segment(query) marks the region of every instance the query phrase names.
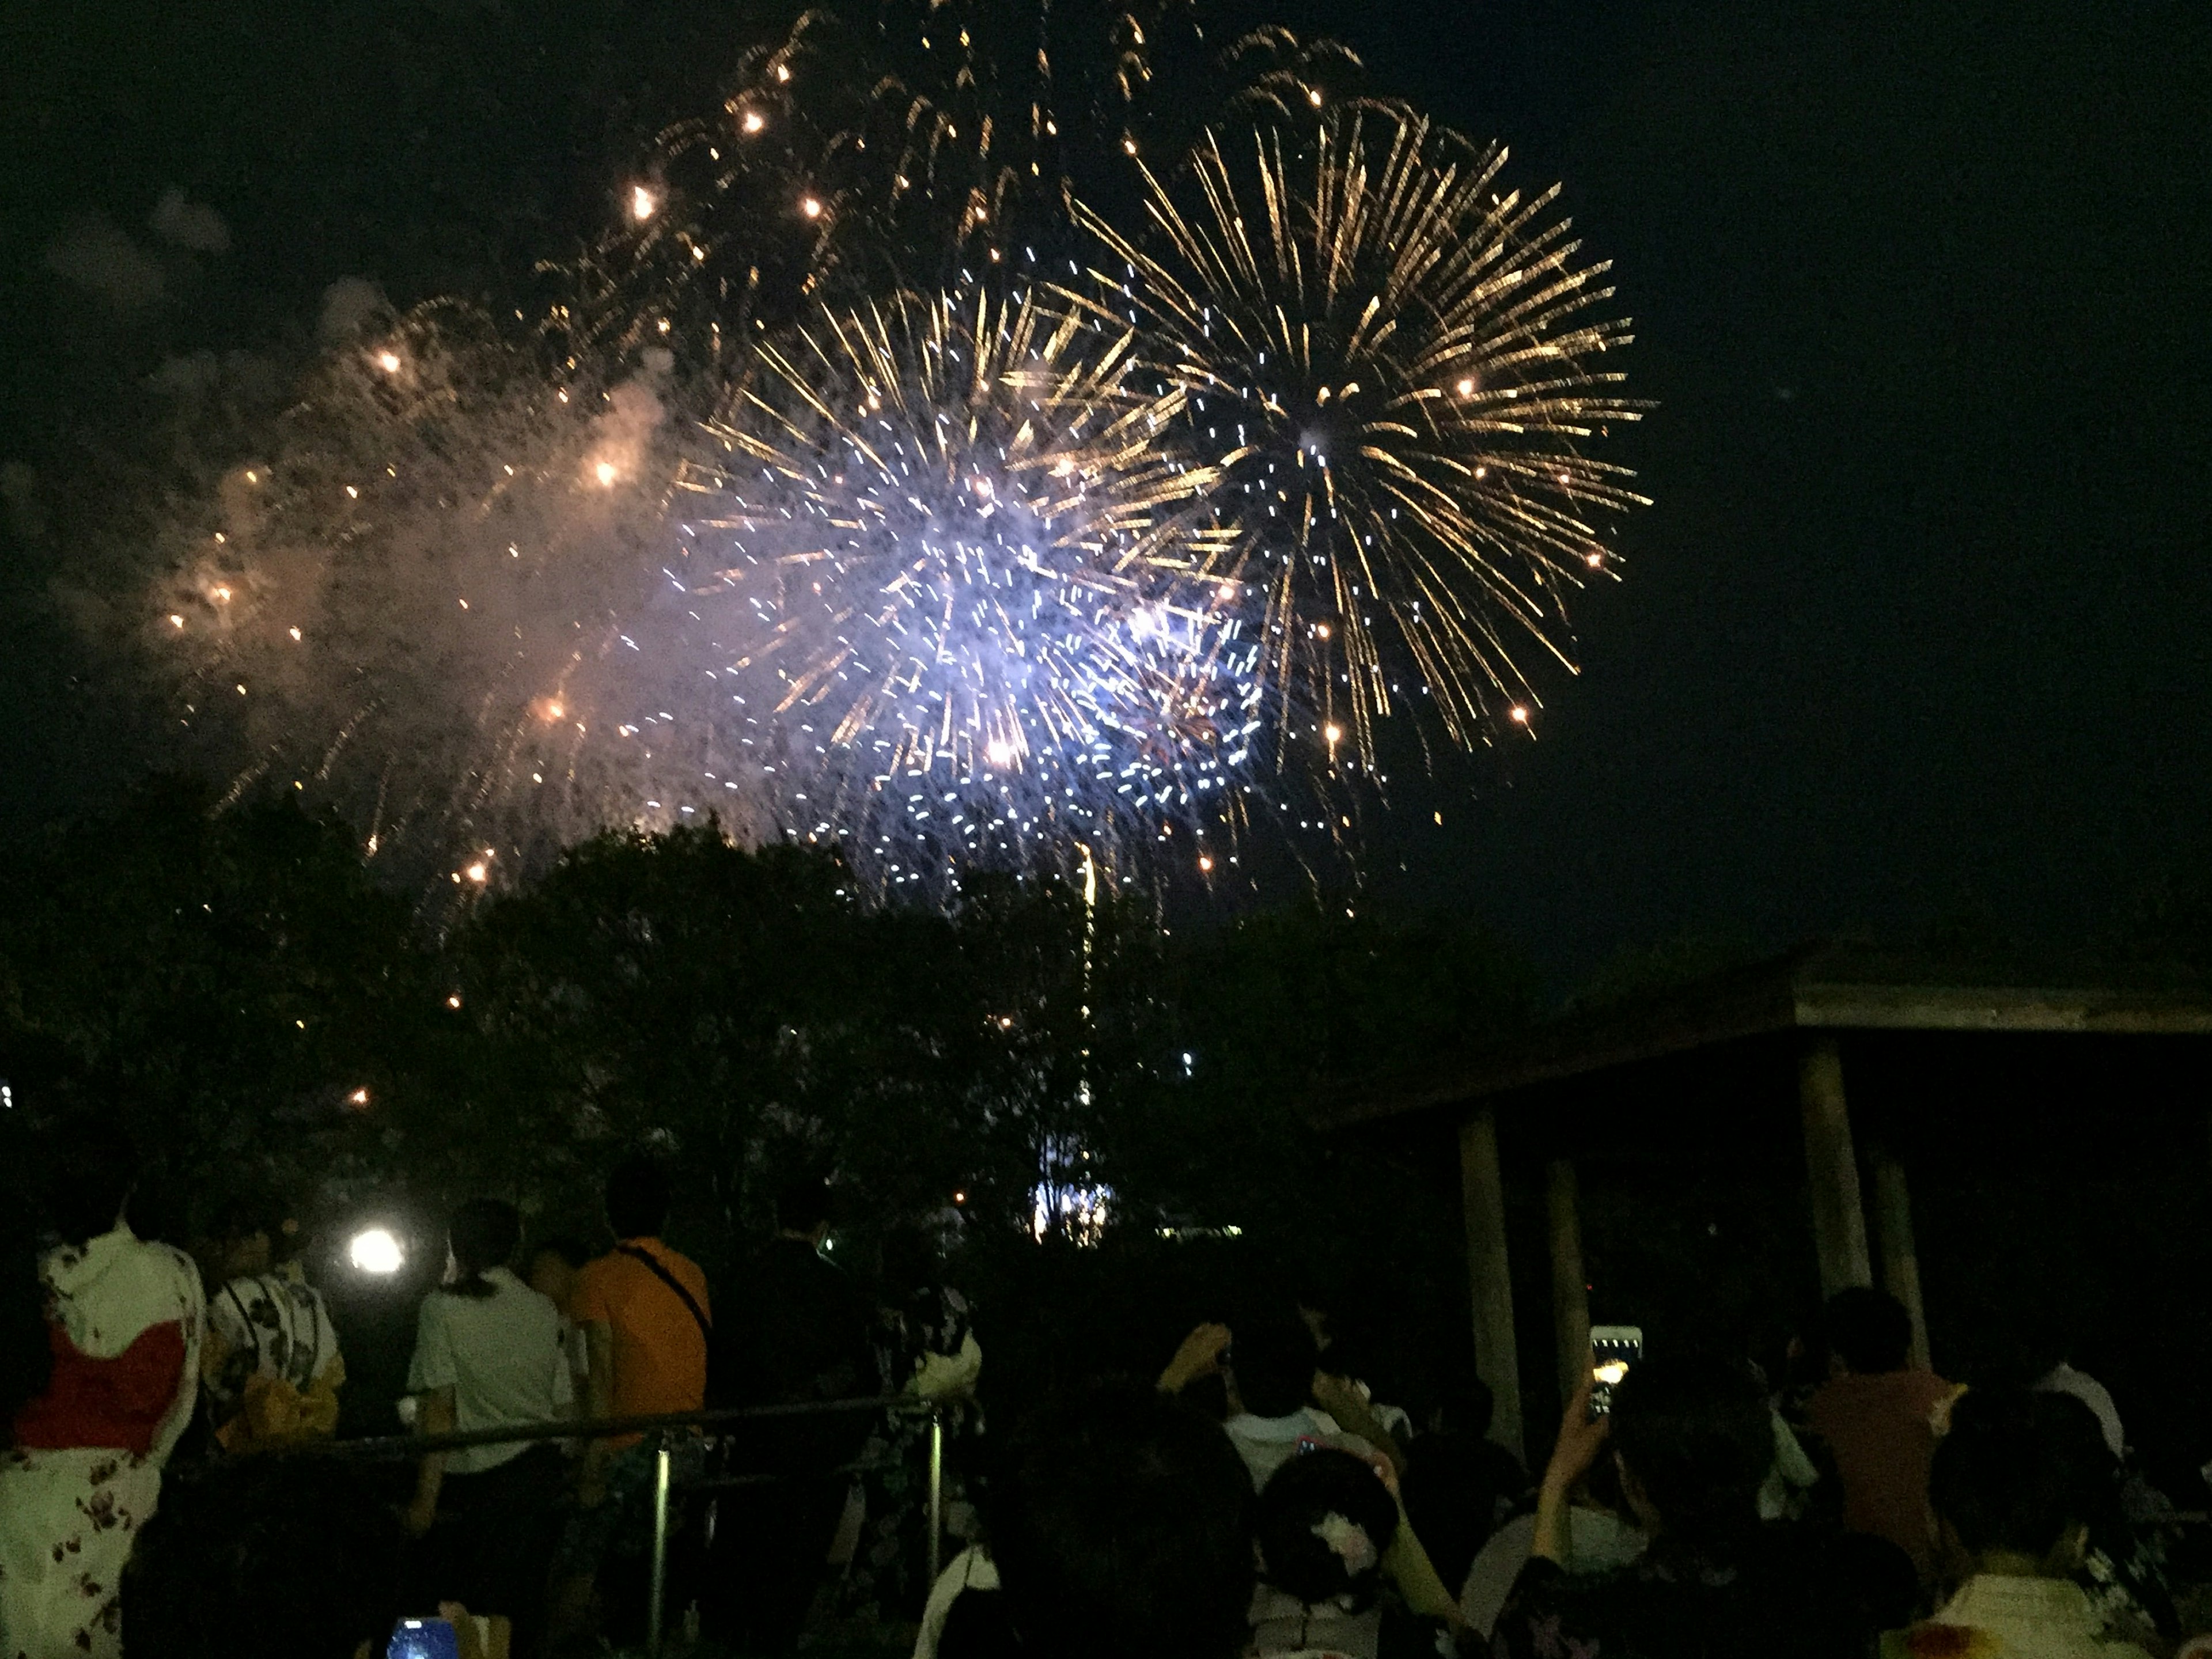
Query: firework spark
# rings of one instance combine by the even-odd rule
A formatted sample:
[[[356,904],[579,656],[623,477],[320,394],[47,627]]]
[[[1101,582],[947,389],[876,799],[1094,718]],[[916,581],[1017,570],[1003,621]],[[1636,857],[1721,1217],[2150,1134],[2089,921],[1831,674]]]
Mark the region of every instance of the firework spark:
[[[1145,336],[1146,351],[1187,404],[1173,438],[1206,478],[1220,535],[1199,568],[1257,597],[1249,618],[1266,647],[1260,669],[1285,752],[1296,735],[1372,766],[1376,722],[1416,686],[1457,745],[1480,741],[1501,717],[1525,726],[1536,694],[1514,653],[1529,641],[1565,661],[1567,592],[1614,562],[1596,517],[1640,504],[1624,469],[1583,453],[1614,422],[1638,418],[1606,356],[1631,339],[1625,325],[1593,317],[1613,290],[1599,283],[1606,265],[1579,264],[1568,220],[1549,217],[1554,191],[1527,199],[1498,188],[1504,150],[1479,151],[1412,115],[1374,106],[1323,113],[1303,141],[1278,126],[1200,142],[1182,179],[1146,172],[1150,234],[1131,235],[1085,204],[1075,212],[1103,252],[1070,300]]]

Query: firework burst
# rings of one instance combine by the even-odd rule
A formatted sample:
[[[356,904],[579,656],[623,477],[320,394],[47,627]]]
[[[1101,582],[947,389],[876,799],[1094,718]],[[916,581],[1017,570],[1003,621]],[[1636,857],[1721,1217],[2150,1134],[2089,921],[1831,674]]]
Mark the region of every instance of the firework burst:
[[[1186,404],[1172,440],[1206,479],[1218,536],[1201,548],[1200,576],[1221,576],[1258,600],[1249,614],[1281,754],[1308,738],[1328,763],[1373,767],[1376,723],[1412,692],[1433,707],[1449,740],[1467,747],[1501,724],[1528,725],[1537,696],[1516,653],[1530,643],[1565,662],[1568,593],[1615,563],[1600,519],[1640,503],[1624,469],[1583,453],[1614,423],[1638,417],[1607,355],[1630,340],[1626,325],[1597,314],[1612,293],[1553,209],[1555,191],[1528,198],[1498,189],[1504,151],[1479,150],[1405,112],[1372,105],[1322,112],[1301,138],[1279,125],[1200,141],[1181,178],[1146,172],[1148,234],[1129,234],[1088,205],[1075,213],[1103,252],[1069,300],[1144,335],[1147,354]]]
[[[679,483],[696,505],[682,528],[712,565],[690,596],[702,604],[680,659],[719,655],[730,714],[718,738],[722,760],[769,780],[787,833],[847,843],[889,882],[955,880],[964,865],[1067,859],[1079,845],[1107,852],[1163,821],[1218,822],[1255,728],[1249,647],[1229,616],[1238,592],[1218,580],[1200,581],[1186,510],[1207,480],[1164,455],[1157,440],[1182,413],[1180,391],[1142,391],[1133,331],[1041,308],[1032,290],[978,286],[960,293],[818,314],[788,343],[762,346],[757,372],[708,429],[721,454],[688,464]]]

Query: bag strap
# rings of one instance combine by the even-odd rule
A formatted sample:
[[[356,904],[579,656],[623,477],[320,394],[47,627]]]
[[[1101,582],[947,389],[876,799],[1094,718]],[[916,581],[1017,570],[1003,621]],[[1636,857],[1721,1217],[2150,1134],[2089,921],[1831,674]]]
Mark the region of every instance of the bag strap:
[[[712,1328],[710,1320],[691,1292],[649,1251],[626,1243],[617,1243],[615,1252],[641,1261],[678,1297],[700,1328],[702,1338],[711,1345]]]
[[[258,1371],[261,1354],[261,1342],[254,1320],[238,1292],[238,1280],[234,1279],[225,1284],[224,1290],[239,1315],[240,1323],[252,1344],[255,1360],[255,1370]],[[262,1286],[265,1295],[266,1286]]]

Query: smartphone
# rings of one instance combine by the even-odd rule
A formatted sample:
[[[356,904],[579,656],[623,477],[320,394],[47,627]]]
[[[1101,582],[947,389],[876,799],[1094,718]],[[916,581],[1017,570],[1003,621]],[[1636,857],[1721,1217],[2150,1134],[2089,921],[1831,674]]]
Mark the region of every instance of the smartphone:
[[[459,1649],[457,1632],[453,1624],[444,1618],[403,1619],[398,1622],[386,1649],[386,1659],[459,1659]]]
[[[1593,1375],[1590,1409],[1593,1420],[1610,1413],[1613,1389],[1644,1357],[1644,1333],[1639,1326],[1593,1326],[1590,1330]]]

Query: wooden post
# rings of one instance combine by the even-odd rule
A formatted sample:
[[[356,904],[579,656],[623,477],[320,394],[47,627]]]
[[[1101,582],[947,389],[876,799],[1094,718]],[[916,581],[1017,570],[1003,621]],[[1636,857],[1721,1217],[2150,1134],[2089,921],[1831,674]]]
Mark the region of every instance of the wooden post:
[[[1857,1168],[1844,1087],[1839,1051],[1834,1037],[1818,1039],[1803,1054],[1800,1070],[1801,1099],[1808,1188],[1823,1297],[1850,1286],[1868,1286],[1873,1283]]]
[[[1588,1289],[1578,1221],[1578,1186],[1576,1168],[1570,1159],[1554,1159],[1548,1167],[1547,1193],[1552,1281],[1552,1295],[1560,1397],[1563,1405],[1571,1401],[1589,1362],[1589,1320]]]
[[[1462,1125],[1460,1140],[1463,1208],[1478,1374],[1492,1390],[1495,1405],[1489,1437],[1519,1456],[1524,1455],[1516,1343],[1506,1237],[1504,1190],[1494,1115],[1487,1109],[1474,1113]]]
[[[1911,1362],[1919,1369],[1932,1370],[1905,1173],[1901,1163],[1884,1152],[1877,1152],[1873,1160],[1875,1223],[1881,1260],[1884,1287],[1905,1308],[1911,1322]]]

